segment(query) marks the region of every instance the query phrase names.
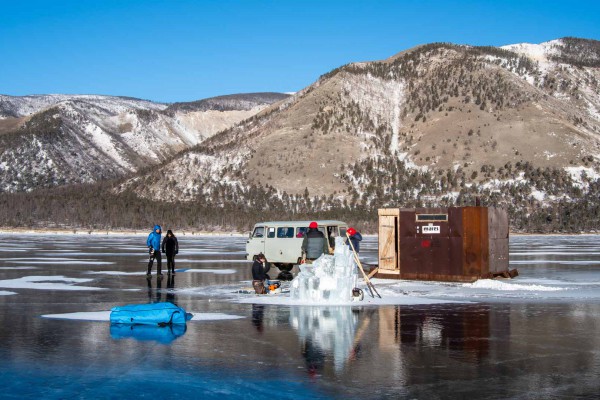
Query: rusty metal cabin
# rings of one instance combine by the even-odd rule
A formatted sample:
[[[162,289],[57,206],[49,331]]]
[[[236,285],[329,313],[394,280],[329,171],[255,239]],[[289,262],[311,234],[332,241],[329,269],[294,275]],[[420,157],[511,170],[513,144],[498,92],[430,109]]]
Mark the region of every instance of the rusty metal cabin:
[[[393,208],[379,209],[379,268],[376,276],[380,278],[471,282],[481,278],[489,278],[500,275],[508,276],[508,247],[509,233],[507,212],[501,209],[488,207],[451,207],[447,208],[425,208],[407,209]]]

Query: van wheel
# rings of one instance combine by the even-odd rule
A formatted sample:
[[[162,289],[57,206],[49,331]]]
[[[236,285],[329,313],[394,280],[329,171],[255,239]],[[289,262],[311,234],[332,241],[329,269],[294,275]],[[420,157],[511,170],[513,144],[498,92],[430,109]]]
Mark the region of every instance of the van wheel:
[[[293,267],[293,264],[277,264],[278,268],[282,271],[286,271],[287,272],[291,271]]]

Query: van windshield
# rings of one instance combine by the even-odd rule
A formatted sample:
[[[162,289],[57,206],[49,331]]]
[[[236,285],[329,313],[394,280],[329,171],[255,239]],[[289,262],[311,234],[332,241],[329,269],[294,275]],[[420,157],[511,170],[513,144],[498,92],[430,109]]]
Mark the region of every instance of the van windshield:
[[[260,226],[255,228],[253,233],[252,236],[254,238],[260,238],[264,237],[264,227]]]

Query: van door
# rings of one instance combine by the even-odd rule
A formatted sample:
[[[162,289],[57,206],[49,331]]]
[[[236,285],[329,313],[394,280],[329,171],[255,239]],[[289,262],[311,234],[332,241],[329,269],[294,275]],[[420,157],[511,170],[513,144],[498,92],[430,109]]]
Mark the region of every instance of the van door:
[[[266,257],[269,262],[276,263],[280,262],[279,245],[276,236],[276,227],[265,227],[265,242],[264,253]]]
[[[249,261],[253,261],[253,257],[257,254],[261,253],[265,253],[265,236],[266,226],[255,226],[255,227],[250,237],[247,242],[246,247],[246,259]]]
[[[302,238],[296,238],[296,234],[295,227],[291,225],[287,226],[277,228],[276,236],[278,241],[281,262],[285,264],[293,264],[297,263],[298,258],[301,257],[301,250]]]

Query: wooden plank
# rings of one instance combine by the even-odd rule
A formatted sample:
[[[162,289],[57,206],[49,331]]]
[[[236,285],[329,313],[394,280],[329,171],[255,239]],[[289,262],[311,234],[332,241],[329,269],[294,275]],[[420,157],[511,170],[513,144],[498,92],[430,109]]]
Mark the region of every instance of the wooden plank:
[[[373,277],[378,272],[379,268],[377,267],[370,271],[370,274],[369,272],[368,277],[369,279]]]
[[[395,249],[396,231],[395,233],[394,225],[395,216],[381,215],[379,217],[379,268],[387,270],[395,270],[397,265],[397,255]]]
[[[400,210],[396,208],[381,208],[383,209],[378,209],[378,215],[381,216],[399,216],[399,214]]]

